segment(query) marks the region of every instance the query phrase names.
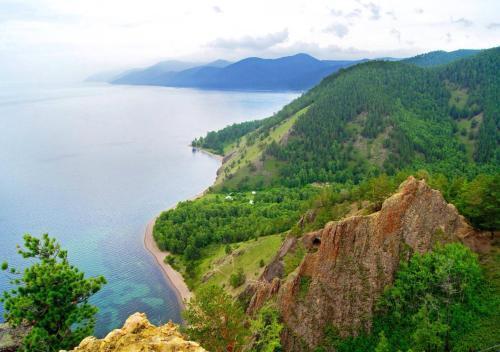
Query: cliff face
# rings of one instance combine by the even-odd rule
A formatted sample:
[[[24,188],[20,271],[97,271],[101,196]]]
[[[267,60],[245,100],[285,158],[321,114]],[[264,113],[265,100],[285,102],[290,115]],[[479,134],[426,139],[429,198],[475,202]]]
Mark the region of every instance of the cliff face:
[[[197,343],[184,340],[182,336],[178,331],[176,325],[170,322],[162,326],[157,327],[151,324],[143,313],[136,313],[129,317],[121,329],[116,329],[111,332],[103,339],[97,339],[94,337],[87,337],[72,352],[145,352],[149,351],[153,352],[207,352],[201,347]]]
[[[280,286],[270,278],[263,278],[257,287],[249,308],[250,313],[259,308],[265,298],[277,291],[277,300],[286,328],[282,337],[285,351],[303,351],[318,345],[323,337],[324,328],[329,324],[335,326],[342,336],[354,335],[361,329],[369,329],[375,303],[387,285],[392,282],[400,260],[409,258],[412,252],[428,252],[435,244],[459,241],[478,251],[488,250],[492,234],[478,232],[469,226],[453,205],[447,203],[439,192],[430,188],[425,182],[411,177],[400,186],[399,191],[384,202],[380,211],[366,216],[355,216],[336,222],[329,223],[320,231],[306,235],[302,240],[309,251],[297,269]]]

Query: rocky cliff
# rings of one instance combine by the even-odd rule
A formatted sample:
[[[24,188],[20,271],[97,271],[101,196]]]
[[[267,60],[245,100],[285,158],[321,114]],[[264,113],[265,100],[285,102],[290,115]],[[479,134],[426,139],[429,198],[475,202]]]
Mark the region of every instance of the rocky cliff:
[[[474,230],[457,211],[453,205],[447,203],[439,192],[430,188],[425,182],[411,177],[400,186],[398,193],[385,200],[380,211],[367,216],[355,216],[327,224],[324,229],[307,235],[300,240],[308,251],[298,268],[280,283],[279,275],[262,277],[259,283],[253,287],[254,292],[249,307],[249,314],[258,309],[266,299],[275,296],[285,324],[282,341],[286,351],[304,351],[312,348],[322,342],[325,326],[331,325],[337,328],[341,336],[355,334],[362,329],[370,329],[374,305],[386,286],[392,282],[400,261],[409,258],[413,252],[425,252],[431,250],[435,244],[459,241],[478,251],[488,251],[493,234]],[[271,265],[279,265],[280,259],[279,255]]]
[[[179,332],[176,325],[170,322],[162,326],[157,327],[151,324],[143,313],[136,313],[127,319],[122,329],[116,329],[111,332],[103,339],[97,339],[94,337],[87,337],[72,351],[77,352],[147,352],[207,352],[197,343],[185,340]]]

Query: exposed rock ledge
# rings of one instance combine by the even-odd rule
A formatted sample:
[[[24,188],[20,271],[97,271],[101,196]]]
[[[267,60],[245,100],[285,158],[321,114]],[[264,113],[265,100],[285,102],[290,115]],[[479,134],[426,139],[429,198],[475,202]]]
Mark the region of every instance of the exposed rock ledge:
[[[6,323],[2,323],[0,326],[0,352],[13,352],[17,351],[21,344],[24,337],[29,331],[29,327],[25,326],[13,327]]]
[[[385,200],[380,211],[366,216],[353,216],[340,221],[328,223],[322,230],[306,235],[300,240],[309,251],[297,269],[283,282],[279,282],[280,275],[263,275],[258,284],[254,285],[248,313],[252,314],[269,298],[275,296],[285,324],[282,341],[286,351],[305,351],[312,349],[322,341],[325,327],[329,323],[337,328],[342,336],[355,334],[362,329],[370,329],[374,305],[386,286],[392,283],[401,259],[408,259],[414,251],[422,253],[431,250],[436,243],[461,242],[478,252],[488,251],[494,234],[490,232],[480,232],[472,228],[458,212],[454,206],[446,202],[439,191],[433,190],[423,181],[410,177],[400,187],[398,193]]]
[[[113,330],[103,339],[97,339],[94,337],[87,337],[72,351],[77,352],[154,352],[207,352],[197,343],[185,340],[179,332],[176,325],[170,322],[162,326],[157,327],[151,324],[144,313],[135,313],[126,320],[123,328]]]

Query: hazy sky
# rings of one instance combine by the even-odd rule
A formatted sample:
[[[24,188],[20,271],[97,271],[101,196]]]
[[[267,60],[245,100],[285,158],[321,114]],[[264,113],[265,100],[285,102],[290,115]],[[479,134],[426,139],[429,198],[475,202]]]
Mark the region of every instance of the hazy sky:
[[[336,59],[369,58],[387,56],[402,57],[438,49],[451,50],[462,48],[486,48],[500,45],[500,0],[430,0],[412,1],[380,0],[325,1],[321,0],[207,0],[203,1],[187,0],[174,1],[170,0],[28,0],[24,1],[0,0],[0,80],[79,80],[87,75],[103,70],[143,66],[165,59],[204,61],[220,58],[234,60],[248,56],[275,57],[304,51],[320,58]]]

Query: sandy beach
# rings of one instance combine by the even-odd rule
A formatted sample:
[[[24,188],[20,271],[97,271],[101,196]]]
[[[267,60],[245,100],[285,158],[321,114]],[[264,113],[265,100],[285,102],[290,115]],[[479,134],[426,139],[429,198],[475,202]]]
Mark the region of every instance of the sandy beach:
[[[153,237],[153,228],[156,220],[156,216],[146,226],[144,238],[144,246],[153,256],[164,275],[174,289],[178,298],[181,308],[184,308],[184,303],[190,299],[192,294],[186,284],[181,274],[175,270],[168,264],[163,261],[169,254],[168,252],[164,252],[159,249]]]
[[[189,300],[192,296],[192,293],[189,289],[182,275],[163,260],[170,254],[168,252],[164,252],[159,249],[153,237],[153,230],[157,217],[154,217],[146,226],[144,237],[144,246],[151,254],[155,259],[162,271],[166,280],[170,283],[176,293],[181,309],[184,309],[185,302]],[[215,159],[221,162],[223,158],[220,156],[209,152],[199,148],[198,151],[202,152]],[[186,200],[194,200],[204,195],[209,190],[205,188],[205,190]],[[176,205],[167,209],[168,210],[175,208]]]

